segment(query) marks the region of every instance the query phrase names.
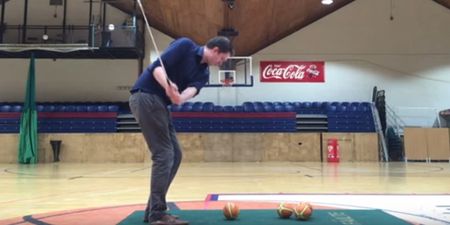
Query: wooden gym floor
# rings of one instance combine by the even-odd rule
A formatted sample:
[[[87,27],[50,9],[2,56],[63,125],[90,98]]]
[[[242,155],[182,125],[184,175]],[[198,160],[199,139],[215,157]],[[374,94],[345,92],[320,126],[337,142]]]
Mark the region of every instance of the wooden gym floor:
[[[219,198],[236,194],[237,200],[256,201],[248,196],[261,196],[263,201],[278,201],[265,197],[269,194],[301,194],[314,204],[323,204],[323,200],[313,201],[326,194],[351,195],[375,194],[379,196],[392,195],[404,195],[413,197],[417,195],[439,195],[449,200],[450,186],[450,163],[404,163],[400,162],[384,163],[315,163],[269,162],[260,163],[240,162],[238,163],[183,163],[168,195],[168,201],[175,202],[204,201],[208,195],[218,194]],[[19,218],[24,216],[63,211],[102,207],[127,206],[133,205],[142,210],[148,195],[150,164],[146,163],[128,164],[81,164],[60,162],[34,165],[0,164],[0,224],[34,224],[30,223],[11,222],[11,218]],[[450,215],[450,202],[446,202],[447,208],[442,208],[443,212],[433,212],[439,214],[436,224],[445,224]],[[437,208],[442,206],[441,202],[436,204]]]

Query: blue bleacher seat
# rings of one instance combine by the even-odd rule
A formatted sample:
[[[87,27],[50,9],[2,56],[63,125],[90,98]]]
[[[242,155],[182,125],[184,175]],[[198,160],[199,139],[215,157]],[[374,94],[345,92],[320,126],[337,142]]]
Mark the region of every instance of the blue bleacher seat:
[[[311,111],[312,103],[310,102],[302,102],[300,105],[300,110],[299,108],[300,113],[305,114],[309,114],[313,113]]]
[[[272,103],[275,105],[282,105],[282,103],[278,101]]]
[[[215,107],[214,105],[213,111],[216,112],[223,112],[224,110],[222,106],[216,105]]]
[[[192,111],[193,105],[194,104],[188,104],[184,103],[186,104],[182,104],[181,109],[180,111],[184,112],[188,112]]]
[[[108,109],[106,105],[98,105],[97,107],[97,111],[100,112],[107,112]]]
[[[314,108],[318,108],[316,109],[321,108],[322,104],[323,103],[319,102],[315,101],[314,103],[313,101],[311,107]]]
[[[328,105],[327,108],[327,112],[328,114],[332,114],[336,113],[337,109],[337,106],[333,105]]]
[[[192,110],[190,111],[197,112],[201,112],[203,109],[203,105],[201,104],[195,104],[192,106]]]
[[[77,105],[76,108],[76,112],[87,112],[87,105]]]
[[[234,112],[234,107],[232,106],[225,106],[223,107],[224,111],[225,112]]]
[[[246,112],[254,112],[255,110],[254,105],[252,104],[244,104],[243,107],[243,111]]]
[[[244,108],[243,110],[243,106],[236,106],[234,107],[236,112],[243,112]]]
[[[330,105],[335,106],[339,106],[340,104],[340,102],[331,102]]]
[[[262,102],[254,102],[254,104],[252,104],[256,107],[254,108],[258,107],[263,108],[264,107],[264,103]]]
[[[98,106],[96,105],[88,105],[86,109],[87,112],[97,112],[98,108]]]
[[[336,112],[341,113],[345,113],[347,110],[347,106],[343,105],[339,105],[337,108]]]
[[[66,105],[65,112],[76,112],[76,106],[74,105]]]
[[[36,106],[37,111],[39,112],[43,112],[44,110],[44,106],[39,104]]]
[[[214,104],[211,102],[207,102],[203,104],[203,106],[202,111],[207,112],[212,112],[214,107]]]
[[[67,110],[67,106],[65,105],[57,105],[55,111],[58,112],[66,112]]]
[[[184,102],[184,104],[183,102],[181,106],[191,105],[191,106],[195,103],[191,102]]]
[[[267,112],[274,112],[274,108],[273,104],[265,104],[264,107],[264,111]]]
[[[43,112],[54,112],[56,110],[56,106],[54,105],[44,105]]]
[[[291,102],[282,102],[282,105],[286,106],[285,107],[289,105],[293,105],[293,103]]]
[[[285,111],[285,107],[282,105],[275,105],[274,108],[275,112],[284,112]]]
[[[108,105],[107,107],[107,111],[110,112],[118,112],[119,108],[117,105]]]
[[[369,107],[362,104],[357,107],[357,111],[360,113],[366,113],[370,112],[370,108]]]
[[[254,106],[254,111],[257,112],[264,112],[264,105],[262,104],[257,104],[255,105]]]
[[[265,101],[267,102],[263,102],[263,106],[266,107],[267,106],[268,107],[272,107],[272,109],[274,105],[273,102],[269,102]]]
[[[285,111],[288,112],[295,112],[295,107],[292,105],[285,105]]]
[[[10,112],[12,109],[13,108],[9,105],[2,105],[0,108],[0,112]]]
[[[181,110],[181,106],[180,105],[176,105],[172,104],[174,105],[170,105],[169,110],[173,112],[179,112]]]
[[[21,112],[22,110],[22,106],[20,105],[14,105],[13,107],[12,105],[12,110],[10,111],[15,112]]]

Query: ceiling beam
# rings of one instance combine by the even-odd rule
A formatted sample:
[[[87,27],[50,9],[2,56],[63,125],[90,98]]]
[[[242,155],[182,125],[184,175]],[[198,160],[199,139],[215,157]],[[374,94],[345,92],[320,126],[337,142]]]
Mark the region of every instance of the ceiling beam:
[[[450,0],[432,0],[435,2],[447,8],[448,9],[450,9]]]

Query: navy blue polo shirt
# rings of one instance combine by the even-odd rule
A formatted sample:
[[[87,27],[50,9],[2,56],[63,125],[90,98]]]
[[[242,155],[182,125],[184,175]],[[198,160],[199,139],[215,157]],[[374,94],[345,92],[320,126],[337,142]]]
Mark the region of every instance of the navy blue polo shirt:
[[[196,87],[198,94],[203,86],[209,81],[209,67],[207,63],[201,63],[204,47],[196,44],[191,40],[187,38],[181,38],[172,42],[169,46],[163,53],[161,56],[163,63],[169,78],[173,82],[178,86],[180,93],[188,87]],[[153,76],[154,69],[161,65],[157,58],[152,64],[148,66],[145,70],[139,77],[130,92],[133,93],[139,91],[158,95],[164,100],[167,105],[172,104],[162,87]]]

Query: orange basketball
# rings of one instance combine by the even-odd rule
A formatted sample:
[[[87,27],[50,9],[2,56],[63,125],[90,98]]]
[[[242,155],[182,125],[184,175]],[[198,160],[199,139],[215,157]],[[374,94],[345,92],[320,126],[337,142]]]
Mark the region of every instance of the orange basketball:
[[[278,206],[277,212],[280,218],[289,218],[292,214],[294,210],[292,205],[291,205],[284,203],[280,203],[279,208]]]
[[[235,219],[239,216],[239,212],[240,212],[239,208],[236,204],[229,202],[227,202],[223,209],[223,213],[226,219],[231,220]]]
[[[294,212],[297,219],[302,220],[308,220],[311,216],[313,212],[313,209],[310,203],[306,202],[302,202],[300,203],[294,207]]]

